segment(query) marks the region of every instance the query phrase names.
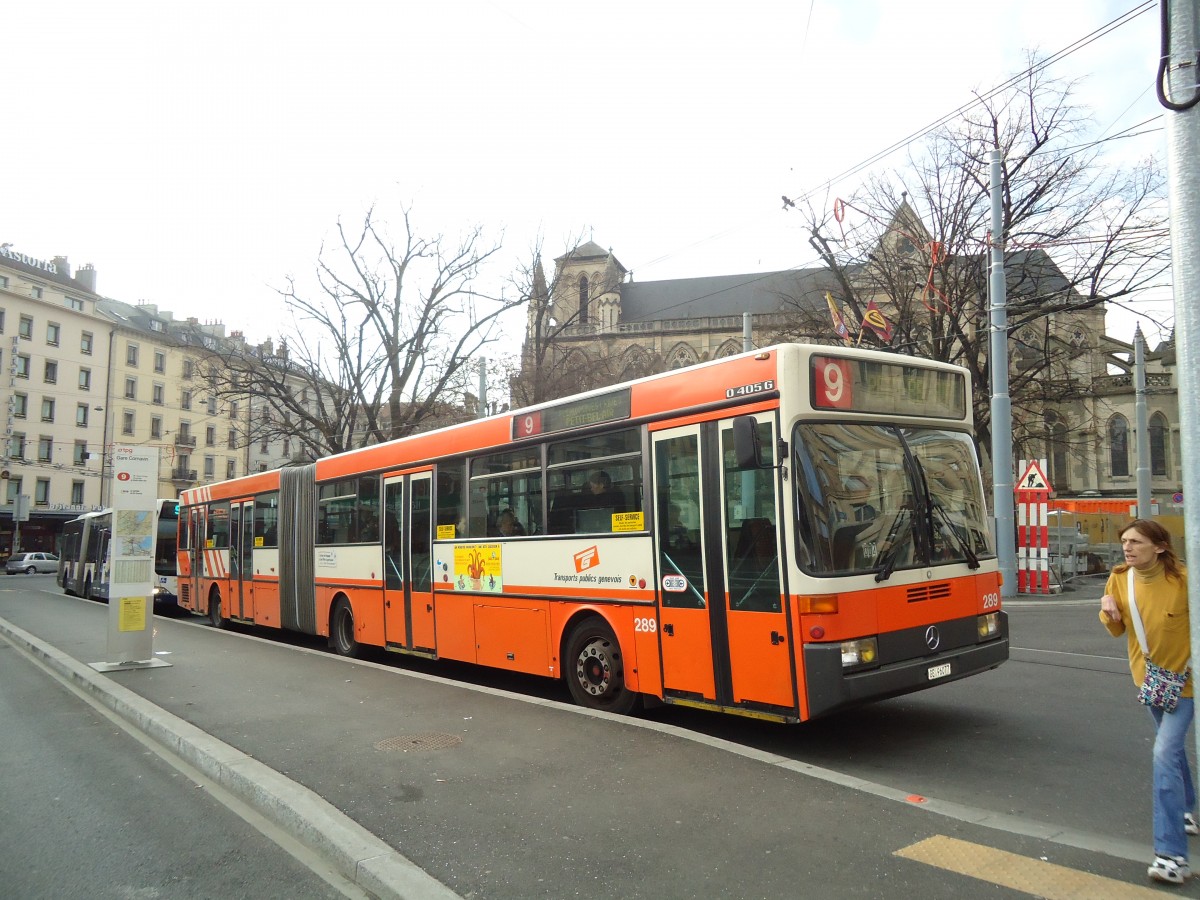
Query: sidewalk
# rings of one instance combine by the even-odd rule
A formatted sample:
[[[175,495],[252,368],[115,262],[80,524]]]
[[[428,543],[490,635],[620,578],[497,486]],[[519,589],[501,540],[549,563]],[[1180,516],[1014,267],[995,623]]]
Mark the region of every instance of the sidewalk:
[[[1146,850],[1133,842],[1077,843],[1030,823],[931,802],[918,808],[902,793],[771,754],[646,720],[610,716],[370,662],[350,661],[319,651],[156,616],[155,649],[171,667],[99,675],[86,664],[104,659],[106,607],[43,591],[22,603],[17,592],[0,592],[0,633],[331,860],[345,875],[378,897],[441,898],[626,897],[793,897],[819,885],[821,895],[961,897],[963,876],[899,857],[900,850],[945,832],[1036,861],[1049,838],[1063,864],[1116,877]],[[203,835],[180,835],[191,848],[204,846]]]

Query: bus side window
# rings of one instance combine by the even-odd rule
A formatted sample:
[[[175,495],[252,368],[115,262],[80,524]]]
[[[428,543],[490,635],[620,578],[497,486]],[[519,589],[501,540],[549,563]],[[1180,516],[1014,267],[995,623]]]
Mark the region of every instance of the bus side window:
[[[379,542],[380,538],[379,519],[380,506],[379,481],[377,477],[365,477],[360,479],[359,486],[357,526],[357,534],[351,536],[351,540],[359,542]]]
[[[224,549],[229,547],[230,506],[228,502],[215,503],[210,507],[208,521],[208,529],[206,545],[213,549]]]
[[[274,547],[278,545],[277,523],[278,519],[278,491],[256,496],[255,501],[255,514],[254,530],[255,545],[261,547]]]
[[[560,489],[554,493],[549,514],[547,532],[551,534],[569,534],[575,532],[575,521],[579,498],[576,492],[567,486]]]

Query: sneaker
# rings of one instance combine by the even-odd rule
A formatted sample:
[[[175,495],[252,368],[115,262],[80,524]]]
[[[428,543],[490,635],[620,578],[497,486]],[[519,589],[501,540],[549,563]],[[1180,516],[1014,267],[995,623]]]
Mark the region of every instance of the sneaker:
[[[1200,823],[1192,813],[1184,813],[1184,824],[1185,832],[1189,835],[1200,835]]]
[[[1148,874],[1150,878],[1158,881],[1175,884],[1182,884],[1190,875],[1190,870],[1187,859],[1183,857],[1171,857],[1157,856],[1148,869]]]

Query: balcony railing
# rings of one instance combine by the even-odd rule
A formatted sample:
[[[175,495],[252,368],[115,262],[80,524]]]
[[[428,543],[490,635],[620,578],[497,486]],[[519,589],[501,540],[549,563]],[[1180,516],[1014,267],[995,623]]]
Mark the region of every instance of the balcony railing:
[[[177,434],[175,437],[175,446],[184,447],[196,447],[197,442],[197,438],[194,436],[186,434]]]
[[[171,480],[175,482],[196,482],[197,470],[176,468],[172,470],[171,476]]]

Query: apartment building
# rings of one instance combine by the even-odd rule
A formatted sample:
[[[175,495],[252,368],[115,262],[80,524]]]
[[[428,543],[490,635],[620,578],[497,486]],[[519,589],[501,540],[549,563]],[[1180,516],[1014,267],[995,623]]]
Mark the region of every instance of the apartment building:
[[[12,552],[17,537],[23,550],[55,550],[64,521],[111,504],[111,448],[119,443],[159,449],[158,497],[174,497],[183,489],[308,460],[299,440],[289,435],[289,415],[272,409],[267,399],[238,391],[221,359],[231,353],[259,359],[286,359],[286,353],[277,356],[269,342],[261,347],[250,346],[238,330],[227,335],[223,324],[181,319],[151,303],[130,304],[98,295],[96,269],[86,264],[73,274],[66,257],[36,258],[0,243],[0,408],[7,412],[0,465],[4,504],[0,508],[0,558]],[[30,518],[15,529],[12,515],[19,495],[29,496]],[[305,381],[297,377],[294,395],[306,407],[310,402]]]
[[[126,442],[159,448],[159,497],[177,496],[183,489],[245,474],[249,404],[244,399],[230,397],[221,384],[221,368],[217,352],[227,340],[222,324],[201,324],[195,319],[177,320],[172,313],[148,303],[133,305],[105,298],[97,303],[98,313],[112,323],[112,379],[109,402],[113,413],[108,419],[107,445]]]
[[[4,503],[0,510],[0,553],[12,552],[14,537],[13,509],[18,495],[29,496],[30,519],[20,524],[20,549],[53,551],[63,522],[102,505],[104,429],[108,375],[109,327],[97,313],[96,270],[86,265],[73,274],[67,257],[43,259],[24,254],[10,244],[0,244],[0,376],[6,413],[4,451],[0,466]]]

